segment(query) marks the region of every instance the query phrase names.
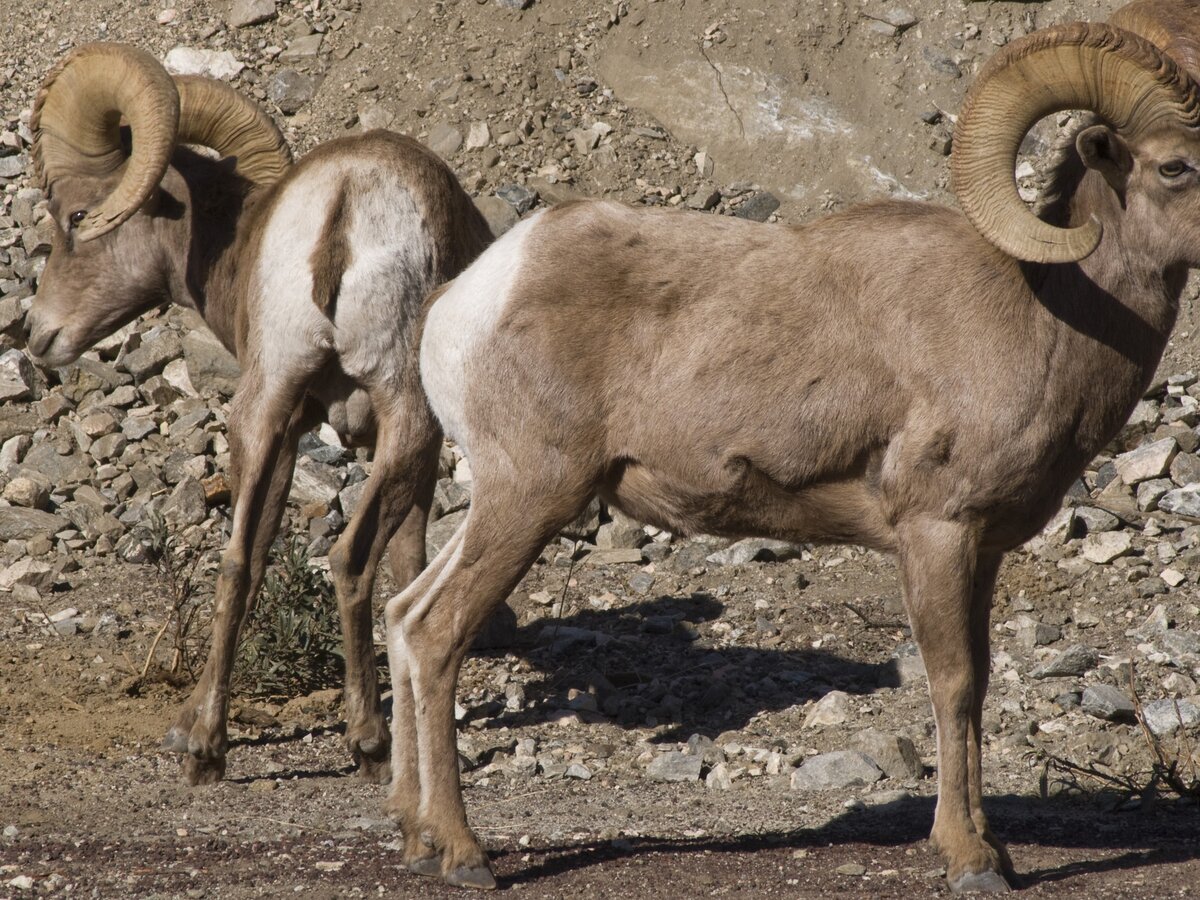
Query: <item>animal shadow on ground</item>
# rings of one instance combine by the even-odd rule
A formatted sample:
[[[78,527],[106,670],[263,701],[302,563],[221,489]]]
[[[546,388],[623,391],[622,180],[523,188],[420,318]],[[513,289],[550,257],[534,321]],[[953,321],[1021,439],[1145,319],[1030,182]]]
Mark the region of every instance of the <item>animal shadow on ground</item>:
[[[546,615],[517,630],[516,650],[546,677],[526,684],[524,707],[516,712],[485,708],[495,726],[517,726],[537,723],[557,709],[575,710],[585,720],[592,716],[624,726],[665,725],[657,739],[662,742],[677,742],[697,733],[712,738],[724,731],[742,729],[760,713],[789,709],[838,689],[855,695],[901,684],[895,657],[877,663],[849,660],[828,651],[783,645],[770,634],[770,622],[762,633],[752,618],[745,627],[760,638],[760,646],[702,646],[696,625],[721,618],[727,607],[708,593],[687,595],[664,596],[609,609],[583,609],[560,618]]]
[[[1188,829],[1180,829],[1180,814],[1195,814],[1195,802],[1159,800],[1151,812],[1103,812],[1093,797],[1080,800],[1055,797],[1047,800],[1027,796],[1005,795],[986,799],[985,806],[997,834],[1012,842],[1022,888],[1049,885],[1081,876],[1183,862],[1200,858],[1200,849]],[[620,841],[593,841],[542,848],[545,856],[509,871],[502,858],[510,854],[521,856],[521,850],[505,850],[495,855],[505,871],[506,886],[538,881],[618,859],[673,854],[737,854],[804,849],[821,850],[831,846],[852,845],[896,846],[916,844],[928,837],[936,800],[932,797],[909,797],[848,812],[818,827],[723,837],[677,838],[633,837]],[[1021,867],[1022,847],[1105,851],[1101,858],[1043,865],[1030,869]]]

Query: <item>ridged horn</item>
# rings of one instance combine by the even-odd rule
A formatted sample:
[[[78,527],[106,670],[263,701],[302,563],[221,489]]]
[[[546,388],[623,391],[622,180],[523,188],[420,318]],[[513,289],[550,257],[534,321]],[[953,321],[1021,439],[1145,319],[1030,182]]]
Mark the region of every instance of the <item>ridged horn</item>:
[[[1170,123],[1200,127],[1200,98],[1190,77],[1149,41],[1130,32],[1104,24],[1072,23],[1035,32],[1006,46],[987,62],[970,90],[959,116],[951,165],[954,189],[964,213],[984,237],[1007,254],[1026,261],[1053,263],[1078,261],[1093,252],[1102,237],[1102,227],[1095,221],[1073,228],[1057,228],[1035,217],[1017,194],[1014,172],[1017,150],[1026,133],[1042,117],[1067,109],[1089,109],[1124,136],[1133,138]]]
[[[196,76],[176,76],[175,81],[180,97],[179,141],[209,147],[225,157],[235,158],[236,172],[255,184],[268,185],[278,181],[291,165],[292,158],[284,137],[272,119],[256,104],[231,87],[217,80]]]
[[[147,200],[162,178],[174,150],[180,100],[170,76],[151,55],[131,46],[109,43],[94,43],[78,47],[55,66],[47,76],[35,100],[31,122],[34,139],[32,157],[36,174],[44,188],[51,192],[55,181],[66,175],[103,178],[117,171],[126,160],[119,135],[123,117],[132,132],[132,154],[117,187],[76,225],[75,240],[89,241],[109,232],[133,215]]]
[[[1142,36],[1154,44],[1190,73],[1194,81],[1200,76],[1200,0],[1135,0],[1114,13],[1109,20],[1110,24]]]

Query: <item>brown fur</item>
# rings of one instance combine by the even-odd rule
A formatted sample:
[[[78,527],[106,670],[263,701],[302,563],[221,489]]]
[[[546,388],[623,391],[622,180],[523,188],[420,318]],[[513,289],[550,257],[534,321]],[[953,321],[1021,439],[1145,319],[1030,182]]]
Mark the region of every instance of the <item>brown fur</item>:
[[[466,823],[454,762],[453,681],[473,634],[554,534],[596,493],[636,518],[676,531],[859,543],[898,555],[905,603],[927,667],[938,732],[939,798],[932,836],[947,858],[950,886],[1002,885],[1012,866],[982,812],[981,713],[989,670],[988,620],[997,569],[1004,553],[1039,532],[1087,461],[1111,439],[1146,389],[1171,331],[1187,269],[1200,261],[1200,134],[1166,126],[1116,155],[1128,168],[1061,179],[1068,220],[1100,219],[1105,235],[1096,253],[1076,265],[1031,265],[1008,258],[982,239],[962,215],[933,205],[893,202],[864,206],[801,227],[765,226],[691,214],[630,209],[607,203],[569,205],[546,212],[524,240],[520,267],[497,324],[466,360],[458,402],[436,388],[454,373],[422,370],[434,410],[446,421],[465,421],[475,487],[470,515],[447,549],[387,610],[394,695],[397,782],[390,802],[406,833],[405,857],[416,871],[439,871],[449,883],[488,884],[487,859]],[[1158,173],[1163,161],[1181,158],[1194,169],[1172,181]],[[437,303],[426,314],[424,345],[455,336],[437,333]]]
[[[263,298],[259,272],[266,224],[280,199],[295,180],[322,162],[380,165],[399,174],[418,209],[418,223],[434,248],[429,268],[414,279],[432,285],[452,277],[492,240],[486,224],[445,164],[414,140],[382,131],[322,144],[271,187],[256,187],[237,175],[229,161],[214,161],[180,147],[153,198],[117,230],[97,240],[73,247],[67,218],[73,210],[90,208],[111,190],[121,171],[105,179],[59,178],[50,206],[59,230],[31,315],[30,350],[72,356],[148,309],[169,301],[195,307],[225,346],[238,357],[244,373],[229,416],[234,512],[233,534],[222,558],[216,589],[212,647],[203,674],[166,738],[165,746],[184,755],[184,777],[193,784],[218,780],[225,770],[229,684],[240,629],[260,584],[289,490],[299,436],[328,417],[348,442],[376,446],[374,465],[357,512],[330,555],[345,641],[347,743],[364,776],[380,782],[388,778],[389,739],[376,680],[370,599],[375,572],[386,548],[397,581],[410,582],[425,564],[424,531],[432,496],[440,432],[424,401],[410,336],[421,297],[395,295],[395,315],[403,333],[394,351],[404,362],[399,378],[360,384],[347,375],[332,348],[318,348],[286,373],[264,371],[260,350],[269,340],[304,347],[305,335],[262,334]],[[346,234],[350,210],[364,189],[347,174],[336,201],[326,212],[322,240],[309,261],[314,285],[312,300],[330,318],[336,314],[343,276],[354,256]]]

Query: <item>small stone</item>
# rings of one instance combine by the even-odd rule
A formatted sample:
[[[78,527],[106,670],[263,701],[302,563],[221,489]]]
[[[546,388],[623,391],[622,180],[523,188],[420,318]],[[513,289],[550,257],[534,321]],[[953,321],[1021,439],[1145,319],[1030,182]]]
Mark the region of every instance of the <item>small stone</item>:
[[[1136,493],[1138,509],[1144,512],[1151,512],[1157,510],[1159,501],[1166,493],[1174,488],[1174,483],[1168,478],[1157,478],[1144,481],[1138,484]]]
[[[579,763],[571,763],[567,768],[564,774],[565,778],[573,778],[583,780],[591,780],[593,772],[586,766]]]
[[[686,201],[686,206],[691,209],[703,211],[710,210],[717,206],[721,198],[720,190],[714,185],[705,183],[690,195]]]
[[[62,517],[38,510],[15,507],[0,507],[0,542],[15,540],[29,540],[39,535],[53,535],[69,527],[70,523]]]
[[[850,698],[847,693],[839,690],[833,690],[826,694],[812,706],[805,719],[804,728],[839,725],[844,724],[850,716]]]
[[[1031,677],[1041,679],[1053,677],[1060,677],[1081,676],[1096,666],[1099,661],[1099,654],[1092,648],[1081,645],[1074,645],[1057,654],[1045,663],[1031,671]]]
[[[840,875],[852,877],[860,877],[866,874],[866,867],[857,863],[847,863],[837,867],[835,872]]]
[[[167,53],[164,64],[168,72],[179,75],[201,75],[227,81],[238,75],[245,67],[244,63],[236,59],[229,50],[220,51],[189,47],[177,46]]]
[[[1142,710],[1144,721],[1153,734],[1163,736],[1172,734],[1181,728],[1188,729],[1200,722],[1200,708],[1188,700],[1161,699],[1144,704]]]
[[[732,786],[732,779],[728,767],[723,761],[714,765],[705,778],[705,785],[708,790],[729,790]]]
[[[891,25],[902,31],[915,26],[919,23],[918,17],[908,10],[900,7],[895,7],[886,11],[883,18]]]
[[[1079,506],[1074,509],[1074,519],[1078,522],[1082,522],[1086,529],[1087,534],[1096,534],[1116,530],[1120,525],[1120,520],[1115,516],[1107,511],[1088,506]]]
[[[430,149],[446,159],[450,159],[463,145],[463,135],[457,128],[444,123],[440,123],[432,127],[426,141]]]
[[[761,538],[746,538],[706,557],[706,561],[718,565],[743,565],[753,561],[782,561],[799,558],[802,552],[796,545],[781,541]]]
[[[180,481],[163,507],[162,513],[164,519],[168,524],[180,529],[192,525],[197,525],[204,521],[207,516],[207,507],[205,491],[200,482],[195,478],[188,476]]]
[[[1187,580],[1187,576],[1173,568],[1166,568],[1158,575],[1168,586],[1173,588],[1178,586]]]
[[[55,571],[53,567],[44,562],[26,557],[5,568],[0,574],[0,590],[11,591],[18,585],[22,585],[33,588],[40,592],[47,592],[52,588],[55,576]]]
[[[475,205],[483,215],[494,235],[498,237],[516,225],[519,220],[519,214],[512,204],[496,196],[484,196],[475,198]]]
[[[1158,501],[1159,510],[1177,515],[1200,518],[1200,483],[1193,483],[1181,488],[1167,492]]]
[[[49,503],[49,486],[29,477],[19,476],[7,484],[3,491],[3,498],[16,506],[43,511]]]
[[[538,200],[538,193],[526,186],[517,184],[511,184],[501,187],[496,191],[496,195],[513,206],[521,216],[530,210]]]
[[[924,775],[924,766],[912,740],[903,736],[888,734],[872,729],[868,729],[855,736],[852,747],[863,752],[890,778],[903,781],[919,779]]]
[[[10,401],[19,401],[31,399],[35,379],[33,365],[27,356],[19,350],[11,349],[0,355],[0,403]]]
[[[673,751],[656,756],[646,769],[647,774],[652,780],[667,782],[680,782],[695,781],[699,779],[703,762],[700,757],[686,754],[678,751]]]
[[[1081,556],[1091,562],[1098,564],[1106,564],[1119,557],[1129,553],[1132,548],[1132,540],[1129,534],[1125,532],[1107,532],[1095,535],[1089,535],[1084,541],[1080,551]]]
[[[173,332],[165,331],[151,340],[144,341],[140,347],[125,354],[118,360],[117,368],[129,373],[137,383],[143,383],[153,376],[160,374],[168,363],[182,355],[182,345]]]
[[[753,194],[733,211],[736,217],[758,222],[765,222],[780,206],[779,200],[768,192],[762,191]]]
[[[792,790],[831,790],[872,783],[883,777],[883,772],[864,752],[851,750],[825,753],[808,758],[802,765],[792,773],[790,782]]]
[[[279,60],[284,63],[309,61],[318,55],[322,47],[323,34],[318,33],[295,38],[289,42],[287,48],[280,53]]]
[[[1135,720],[1135,708],[1133,702],[1120,690],[1107,684],[1088,685],[1083,693],[1080,705],[1083,712],[1106,721],[1123,722],[1131,722]]]
[[[1177,441],[1171,437],[1142,446],[1126,453],[1119,454],[1113,461],[1119,476],[1126,485],[1132,486],[1149,479],[1161,477],[1168,472],[1172,461],[1179,449]]]
[[[468,130],[467,136],[464,145],[465,149],[469,151],[486,148],[490,142],[491,138],[490,132],[486,122],[473,122]]]
[[[233,0],[227,22],[232,28],[241,28],[263,23],[276,17],[275,0]]]
[[[527,9],[533,4],[533,0],[493,0],[497,5],[514,10],[522,10]]]
[[[266,89],[268,98],[285,114],[291,115],[299,111],[314,96],[317,85],[316,79],[291,68],[284,68],[274,73],[268,81]]]

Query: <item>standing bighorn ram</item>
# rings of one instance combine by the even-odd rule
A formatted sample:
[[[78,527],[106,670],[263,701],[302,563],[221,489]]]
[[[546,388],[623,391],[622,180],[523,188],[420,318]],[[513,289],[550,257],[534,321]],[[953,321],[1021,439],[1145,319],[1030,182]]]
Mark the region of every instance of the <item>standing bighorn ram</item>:
[[[1013,873],[1005,848],[989,829],[982,805],[981,712],[989,671],[988,621],[1002,555],[1039,532],[1087,461],[1115,435],[1150,381],[1173,325],[1188,268],[1200,264],[1200,87],[1165,53],[1128,29],[1073,23],[1038,32],[1009,44],[984,66],[961,111],[952,161],[955,188],[965,215],[930,204],[884,201],[793,228],[594,202],[561,206],[516,226],[431,301],[423,329],[419,371],[436,417],[469,457],[475,478],[467,520],[424,573],[386,607],[395,712],[390,810],[402,823],[407,867],[463,886],[494,886],[487,856],[468,825],[459,786],[453,710],[455,680],[473,634],[523,575],[544,545],[597,493],[635,518],[678,532],[857,543],[897,554],[905,604],[926,665],[937,730],[938,800],[932,831],[954,890],[1005,890]],[[1019,199],[1012,176],[1019,143],[1038,118],[1078,107],[1094,112],[1054,171],[1055,202],[1037,219]]]
[[[34,104],[34,156],[57,228],[53,248],[28,319],[27,350],[44,366],[62,366],[139,314],[168,301],[196,308],[244,370],[228,419],[234,505],[232,535],[217,580],[212,647],[201,678],[168,734],[164,746],[183,755],[185,779],[194,784],[219,780],[225,769],[229,685],[238,633],[260,583],[288,494],[300,435],[325,419],[350,443],[375,445],[374,464],[358,510],[330,556],[345,643],[347,743],[365,778],[386,782],[389,771],[388,733],[380,702],[372,640],[371,592],[375,571],[386,546],[397,582],[408,584],[424,565],[424,535],[441,436],[421,393],[412,326],[429,290],[462,270],[492,239],[488,227],[445,164],[413,140],[383,131],[330,141],[294,165],[280,132],[258,107],[219,81],[171,77],[149,54],[123,45],[95,44],[77,48],[50,72]],[[183,143],[212,148],[220,160],[191,151]],[[131,153],[120,124],[128,122]]]

